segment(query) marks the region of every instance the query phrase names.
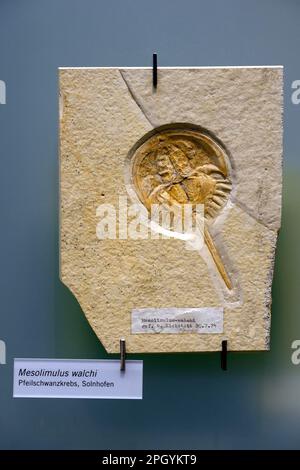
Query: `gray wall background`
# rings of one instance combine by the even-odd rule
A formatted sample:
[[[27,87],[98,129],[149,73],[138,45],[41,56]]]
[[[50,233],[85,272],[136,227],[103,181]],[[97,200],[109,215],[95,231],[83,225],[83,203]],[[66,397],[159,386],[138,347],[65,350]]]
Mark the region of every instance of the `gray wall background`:
[[[299,212],[299,125],[300,107],[291,104],[291,82],[300,78],[300,2],[295,0],[115,0],[0,0],[0,78],[7,84],[7,105],[0,105],[1,205],[1,272],[0,276],[1,298],[0,337],[7,344],[7,365],[0,365],[0,448],[16,449],[53,448],[69,449],[162,448],[175,449],[300,448],[300,368],[291,364],[291,342],[300,337],[299,300],[300,251],[298,245],[300,233]],[[270,353],[230,354],[228,372],[221,372],[218,354],[144,355],[144,401],[70,400],[12,399],[12,370],[14,357],[103,358],[107,356],[86,321],[76,300],[58,279],[58,172],[57,67],[62,66],[150,66],[154,50],[158,52],[159,66],[202,65],[285,65],[285,186],[283,224],[278,249],[273,295],[272,349]]]

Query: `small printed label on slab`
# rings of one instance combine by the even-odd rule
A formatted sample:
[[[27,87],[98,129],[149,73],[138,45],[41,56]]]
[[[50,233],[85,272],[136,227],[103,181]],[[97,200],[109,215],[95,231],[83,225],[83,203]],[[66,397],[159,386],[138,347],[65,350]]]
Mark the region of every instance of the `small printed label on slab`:
[[[13,396],[16,398],[83,398],[106,399],[142,399],[143,395],[143,361],[134,360],[126,361],[126,371],[120,372],[120,360],[75,360],[53,359],[14,359],[14,383]]]
[[[157,333],[176,334],[185,333],[210,334],[223,333],[223,307],[207,307],[205,308],[144,308],[132,310],[132,334],[151,333],[153,334]]]

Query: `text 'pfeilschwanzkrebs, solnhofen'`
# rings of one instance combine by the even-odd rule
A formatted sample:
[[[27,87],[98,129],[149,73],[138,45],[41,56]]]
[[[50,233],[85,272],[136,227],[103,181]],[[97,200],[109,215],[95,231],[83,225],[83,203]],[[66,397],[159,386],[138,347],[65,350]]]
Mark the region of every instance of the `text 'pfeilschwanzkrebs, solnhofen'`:
[[[25,377],[46,378],[44,377],[53,378],[97,378],[101,371],[100,369],[93,369],[71,370],[72,371],[60,369],[56,370],[49,370],[45,369],[33,370],[25,368],[19,370],[18,377]],[[77,382],[67,383],[64,381],[55,382],[51,381],[50,382],[38,381],[39,382],[32,381],[28,381],[20,379],[19,384],[30,386],[54,386],[52,385],[61,386],[71,385],[79,387],[80,386]],[[95,381],[92,380],[88,381],[84,380],[80,383],[82,387],[94,387],[109,388],[115,386],[114,382],[110,381],[102,380],[101,382],[97,380]]]

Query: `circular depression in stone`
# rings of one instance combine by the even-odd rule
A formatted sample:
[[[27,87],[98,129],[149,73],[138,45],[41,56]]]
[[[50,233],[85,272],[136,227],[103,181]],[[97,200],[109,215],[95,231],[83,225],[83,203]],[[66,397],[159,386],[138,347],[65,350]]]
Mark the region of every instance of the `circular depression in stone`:
[[[126,167],[126,181],[131,197],[134,192],[142,204],[149,210],[152,204],[204,204],[204,214],[206,219],[214,219],[226,204],[232,188],[230,163],[228,155],[223,144],[208,131],[194,125],[180,123],[162,126],[153,130],[146,134],[133,146],[128,155]]]

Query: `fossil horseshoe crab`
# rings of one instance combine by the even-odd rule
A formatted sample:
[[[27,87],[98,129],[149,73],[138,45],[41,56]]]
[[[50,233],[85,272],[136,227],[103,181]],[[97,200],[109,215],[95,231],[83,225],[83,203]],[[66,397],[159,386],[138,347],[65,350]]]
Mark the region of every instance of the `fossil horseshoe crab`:
[[[232,284],[221,257],[210,234],[208,226],[210,221],[216,218],[228,199],[232,186],[229,171],[229,160],[223,148],[208,134],[195,127],[174,126],[157,129],[144,139],[134,150],[132,164],[132,179],[137,195],[145,207],[150,210],[151,205],[167,202],[177,204],[203,204],[205,221],[204,228],[204,240],[220,275],[228,289],[232,290]]]

